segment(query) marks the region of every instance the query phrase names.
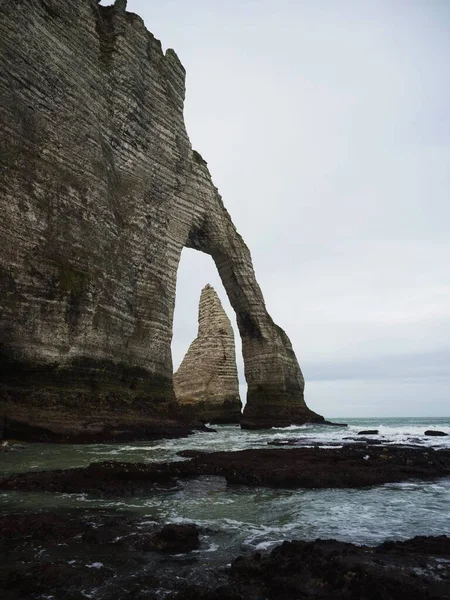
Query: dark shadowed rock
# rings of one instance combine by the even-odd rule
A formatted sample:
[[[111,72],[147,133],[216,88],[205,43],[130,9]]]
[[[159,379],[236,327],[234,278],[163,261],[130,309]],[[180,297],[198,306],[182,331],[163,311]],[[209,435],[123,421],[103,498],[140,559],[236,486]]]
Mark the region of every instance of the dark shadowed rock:
[[[168,524],[152,535],[144,549],[147,550],[153,550],[172,553],[183,553],[198,549],[200,544],[198,528],[193,524]]]
[[[198,531],[194,525],[171,525],[164,527],[145,518],[115,511],[105,512],[97,509],[88,511],[76,510],[67,512],[0,515],[0,551],[2,558],[0,565],[0,586],[2,600],[38,600],[50,596],[63,600],[81,600],[92,594],[102,600],[145,599],[153,598],[161,583],[148,572],[148,566],[160,559],[148,556],[147,552],[186,552],[199,546]]]
[[[387,542],[376,547],[358,546],[333,540],[299,541],[286,542],[266,554],[254,553],[232,560],[230,569],[209,565],[210,572],[205,578],[206,564],[197,561],[198,554],[187,556],[183,562],[166,554],[186,552],[198,548],[198,530],[191,524],[161,526],[144,518],[121,513],[90,510],[52,513],[14,514],[0,516],[0,587],[3,600],[40,600],[51,597],[61,600],[81,600],[89,596],[101,600],[156,600],[161,597],[180,600],[298,600],[302,598],[350,600],[434,600],[448,598],[450,554],[450,539],[444,535],[437,537],[419,537],[401,542]],[[155,550],[167,555],[157,557]]]
[[[440,450],[394,447],[385,448],[349,447],[335,449],[315,448],[258,449],[235,452],[218,452],[208,453],[192,450],[184,451],[179,454],[192,460],[166,463],[125,463],[115,462],[93,463],[88,468],[22,473],[0,478],[0,490],[47,491],[72,493],[86,492],[98,495],[115,495],[126,496],[161,490],[175,490],[180,485],[179,480],[207,475],[224,477],[229,484],[291,488],[345,488],[370,486],[413,479],[431,479],[450,475],[450,450]]]
[[[368,445],[372,446],[377,445],[383,445],[387,442],[381,439],[375,439],[371,436],[367,437],[363,437],[362,435],[358,437],[347,436],[342,438],[342,441],[347,444],[351,442],[355,443]]]
[[[141,463],[104,462],[102,463],[92,463],[88,467],[84,467],[61,470],[20,473],[0,478],[0,489],[32,491],[44,491],[66,493],[82,493],[86,492],[100,497],[128,497],[151,492],[177,490],[180,486],[175,480],[169,464],[163,465],[156,463],[147,464]]]
[[[448,434],[444,432],[437,430],[426,430],[424,433],[425,436],[434,436],[438,437],[447,436]]]
[[[375,549],[378,552],[393,552],[407,554],[413,553],[416,554],[431,554],[437,556],[446,556],[450,555],[450,537],[444,535],[439,536],[417,536],[411,539],[400,541],[388,541],[383,543]]]
[[[237,559],[231,567],[229,590],[232,594],[241,593],[240,598],[279,600],[296,600],[300,598],[319,598],[359,600],[363,598],[371,599],[398,600],[405,598],[417,600],[449,597],[447,585],[450,574],[449,565],[441,565],[440,556],[435,558],[425,547],[420,555],[410,554],[407,547],[380,548],[362,547],[331,540],[318,540],[314,542],[295,541],[283,543],[266,556],[255,554]],[[445,545],[445,556],[450,557],[450,538],[440,544]]]
[[[323,441],[319,442],[317,439],[299,438],[289,438],[285,439],[277,439],[267,442],[267,445],[280,446],[308,446],[317,447],[321,446],[332,447],[340,447],[343,445],[341,441]]]
[[[349,446],[342,448],[290,448],[245,450],[237,452],[222,452],[206,453],[191,451],[183,451],[180,455],[193,457],[192,461],[181,466],[186,472],[190,471],[199,475],[223,475],[228,483],[255,486],[303,488],[338,488],[370,486],[416,478],[426,479],[446,476],[450,475],[450,450],[440,450],[394,447],[384,448],[376,447],[370,448]]]
[[[363,430],[358,432],[358,435],[377,435],[379,434],[379,430]]]
[[[256,553],[238,558],[232,563],[227,583],[206,590],[198,586],[188,586],[173,596],[173,600],[295,600],[303,599],[358,600],[433,600],[449,598],[448,585],[450,574],[450,537],[416,538],[403,542],[390,542],[377,547],[358,546],[333,540],[299,541],[285,542],[266,555]],[[418,544],[423,544],[423,550],[416,549]]]
[[[177,269],[183,247],[198,249],[213,257],[234,309],[241,337],[248,391],[242,425],[251,429],[323,420],[305,406],[303,377],[288,336],[270,317],[254,273],[250,252],[235,228],[210,175],[206,161],[191,146],[184,123],[185,71],[173,49],[163,52],[161,44],[145,27],[141,18],[126,11],[126,0],[105,7],[96,0],[18,0],[2,3],[0,70],[0,175],[1,179],[0,310],[0,418],[5,417],[4,437],[49,441],[70,441],[151,438],[155,429],[170,428],[181,418],[174,395],[171,345]]]

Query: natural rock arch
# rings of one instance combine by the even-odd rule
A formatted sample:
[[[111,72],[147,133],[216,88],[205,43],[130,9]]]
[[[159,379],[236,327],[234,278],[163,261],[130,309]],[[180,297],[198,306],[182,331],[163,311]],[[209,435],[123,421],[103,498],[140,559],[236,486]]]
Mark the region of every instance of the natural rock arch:
[[[247,401],[241,422],[241,427],[250,428],[284,426],[294,423],[302,423],[308,420],[323,420],[320,416],[309,410],[304,402],[304,380],[289,338],[281,328],[275,324],[267,311],[262,293],[255,276],[249,249],[235,228],[217,190],[212,183],[206,163],[194,152],[188,189],[197,212],[201,201],[203,210],[196,217],[190,228],[184,245],[212,255],[231,304],[236,314],[238,327],[241,337],[246,381],[248,386]]]
[[[160,42],[149,33],[139,17],[125,11],[126,1],[103,7],[95,0],[18,1],[2,5],[0,69],[1,176],[0,271],[0,414],[6,418],[5,432],[19,436],[32,429],[34,438],[108,433],[111,437],[131,427],[159,427],[164,420],[177,418],[172,379],[171,340],[177,268],[183,246],[197,249],[212,255],[236,315],[242,339],[248,394],[242,425],[248,427],[284,425],[322,418],[308,410],[303,399],[304,381],[289,339],[268,314],[252,266],[250,253],[234,226],[212,181],[205,160],[191,148],[183,118],[185,71],[173,50],[163,53]]]

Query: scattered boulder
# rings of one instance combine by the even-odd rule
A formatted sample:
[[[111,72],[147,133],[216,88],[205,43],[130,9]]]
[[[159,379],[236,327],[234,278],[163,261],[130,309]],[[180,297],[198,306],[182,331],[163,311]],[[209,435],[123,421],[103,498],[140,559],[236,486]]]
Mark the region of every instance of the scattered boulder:
[[[436,436],[434,437],[448,436],[448,434],[442,431],[436,430],[426,430],[424,433],[425,436]]]
[[[199,530],[195,524],[170,524],[165,526],[151,536],[144,550],[154,550],[162,552],[175,553],[183,553],[198,549],[200,545],[199,536]]]
[[[358,435],[377,435],[379,434],[379,430],[363,430],[358,432]]]

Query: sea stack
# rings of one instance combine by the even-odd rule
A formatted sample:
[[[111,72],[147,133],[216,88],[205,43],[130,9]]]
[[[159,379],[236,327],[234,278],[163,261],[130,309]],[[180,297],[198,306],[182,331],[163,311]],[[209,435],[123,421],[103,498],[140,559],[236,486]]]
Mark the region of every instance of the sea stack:
[[[40,440],[78,440],[151,436],[177,420],[171,347],[177,269],[184,246],[212,255],[236,315],[242,343],[248,392],[242,427],[269,427],[322,419],[306,407],[303,396],[304,381],[288,336],[271,319],[255,276],[249,250],[235,228],[201,155],[192,149],[184,123],[185,71],[174,50],[163,51],[160,42],[147,30],[140,16],[127,12],[124,0],[103,7],[97,0],[54,0],[40,1],[19,0],[2,3],[0,70],[0,211],[0,420],[4,418],[4,437]]]
[[[190,346],[178,370],[174,376],[174,388],[177,401],[184,407],[190,410],[195,417],[204,422],[219,424],[240,423],[242,405],[239,394],[239,386],[233,329],[229,319],[214,288],[208,284],[203,289],[200,297],[198,319],[198,335]]]

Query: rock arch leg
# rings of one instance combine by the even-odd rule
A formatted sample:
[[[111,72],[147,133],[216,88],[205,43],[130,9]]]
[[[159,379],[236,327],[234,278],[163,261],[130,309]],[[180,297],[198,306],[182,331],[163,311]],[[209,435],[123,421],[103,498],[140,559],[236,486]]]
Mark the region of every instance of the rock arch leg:
[[[324,421],[322,417],[309,409],[304,400],[304,379],[290,341],[285,332],[275,324],[267,311],[262,293],[256,279],[249,250],[234,226],[216,189],[210,184],[211,193],[207,199],[206,216],[200,226],[194,227],[191,231],[186,245],[208,253],[212,256],[237,317],[237,322],[241,337],[246,379],[248,384],[247,401],[241,421],[242,428],[254,429],[302,423],[309,421]],[[205,165],[199,165],[194,176],[197,181],[196,189],[199,189],[199,180],[210,179]]]

